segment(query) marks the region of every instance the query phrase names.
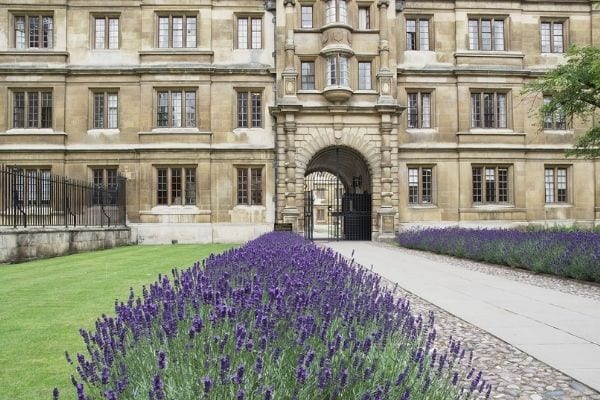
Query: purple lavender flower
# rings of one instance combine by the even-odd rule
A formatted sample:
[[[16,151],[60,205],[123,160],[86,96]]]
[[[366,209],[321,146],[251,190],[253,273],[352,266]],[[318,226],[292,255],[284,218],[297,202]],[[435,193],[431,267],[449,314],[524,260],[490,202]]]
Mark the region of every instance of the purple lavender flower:
[[[204,393],[208,394],[210,391],[212,387],[212,380],[207,376],[206,376],[202,378],[202,382],[204,390]]]
[[[271,400],[273,395],[273,391],[271,387],[267,387],[265,391],[265,395],[264,400]]]
[[[166,355],[163,350],[159,350],[157,358],[157,364],[159,369],[162,370],[165,368],[166,364]]]
[[[153,385],[151,391],[152,394],[156,400],[164,400],[165,396],[164,391],[163,392],[164,385],[161,376],[158,374],[156,374],[153,379]]]

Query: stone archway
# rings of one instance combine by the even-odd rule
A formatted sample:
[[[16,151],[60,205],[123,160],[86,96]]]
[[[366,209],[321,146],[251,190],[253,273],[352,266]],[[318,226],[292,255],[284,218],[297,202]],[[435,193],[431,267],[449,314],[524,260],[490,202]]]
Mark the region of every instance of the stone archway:
[[[304,203],[303,208],[305,236],[310,239],[361,240],[371,240],[373,224],[372,195],[373,183],[369,165],[362,155],[352,148],[344,146],[329,146],[317,152],[308,162],[304,171]]]

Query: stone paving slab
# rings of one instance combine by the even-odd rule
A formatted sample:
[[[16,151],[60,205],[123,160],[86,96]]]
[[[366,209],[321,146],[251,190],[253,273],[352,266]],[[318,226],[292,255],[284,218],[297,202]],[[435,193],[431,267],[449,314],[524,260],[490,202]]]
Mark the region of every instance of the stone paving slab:
[[[435,314],[441,314],[445,320],[439,329],[455,336],[460,335],[471,345],[482,368],[489,373],[488,379],[497,386],[493,398],[518,399],[600,399],[600,345],[598,339],[600,331],[600,287],[566,280],[561,286],[561,280],[553,277],[523,275],[523,271],[515,271],[516,279],[505,269],[486,265],[369,242],[333,242],[326,245],[365,266],[392,282],[397,282],[403,289],[403,295],[413,299],[413,303],[425,313],[436,305],[445,310],[438,309]],[[585,382],[590,388],[576,381]],[[491,335],[473,325],[481,327]]]

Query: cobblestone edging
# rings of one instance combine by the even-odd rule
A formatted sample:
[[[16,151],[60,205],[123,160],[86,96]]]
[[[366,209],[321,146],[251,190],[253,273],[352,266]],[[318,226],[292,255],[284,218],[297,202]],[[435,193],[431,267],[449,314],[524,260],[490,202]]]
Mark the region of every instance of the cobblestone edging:
[[[447,342],[451,335],[454,340],[459,340],[462,346],[474,352],[473,366],[484,371],[483,379],[493,385],[492,399],[519,400],[569,400],[573,399],[600,400],[600,394],[594,390],[523,352],[511,345],[407,291],[399,287],[395,293],[410,300],[413,312],[427,316],[430,310],[435,312],[437,336],[436,346],[439,350],[447,348]],[[596,299],[600,299],[600,286],[590,285],[584,283],[542,275],[538,275],[525,271],[488,265],[450,257],[401,248],[396,248],[400,252],[406,252],[448,263],[459,267],[478,271],[528,283],[538,286],[556,289],[564,292]],[[395,285],[389,281],[386,281],[389,285]],[[391,245],[380,244],[387,247]]]

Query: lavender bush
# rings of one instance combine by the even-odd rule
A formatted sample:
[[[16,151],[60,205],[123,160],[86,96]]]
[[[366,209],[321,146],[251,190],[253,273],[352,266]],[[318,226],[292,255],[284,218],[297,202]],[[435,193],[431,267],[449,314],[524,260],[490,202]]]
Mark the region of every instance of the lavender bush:
[[[408,300],[395,298],[392,290],[383,288],[379,278],[329,250],[320,249],[295,234],[287,233],[270,233],[241,247],[209,258],[206,262],[181,272],[174,270],[171,278],[161,277],[137,298],[132,291],[127,303],[115,303],[116,317],[102,316],[92,331],[80,330],[88,352],[67,360],[75,365],[78,375],[72,379],[79,399],[333,399],[446,399],[489,398],[492,389],[470,365],[472,357],[457,341],[449,340],[447,350],[433,348],[436,337],[433,314],[424,317],[411,314]]]
[[[583,232],[524,231],[501,229],[473,229],[453,228],[437,229],[429,229],[405,231],[398,234],[397,239],[401,246],[416,249],[526,269],[538,272],[591,281],[600,282],[600,234],[589,231]]]

